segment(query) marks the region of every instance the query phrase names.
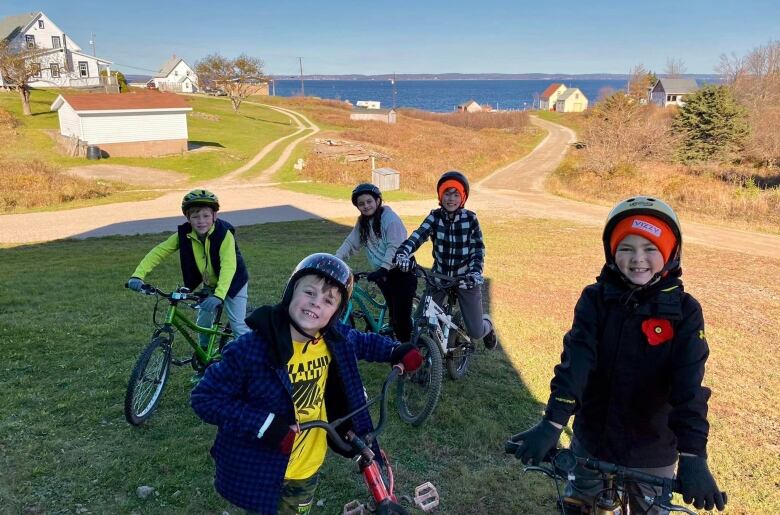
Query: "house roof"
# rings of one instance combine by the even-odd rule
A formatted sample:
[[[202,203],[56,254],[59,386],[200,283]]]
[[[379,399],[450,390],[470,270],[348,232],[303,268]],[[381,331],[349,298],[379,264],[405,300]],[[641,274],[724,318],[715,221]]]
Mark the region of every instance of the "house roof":
[[[192,109],[183,96],[172,93],[152,92],[133,92],[135,93],[112,94],[60,94],[51,106],[51,110],[56,111],[62,106],[63,102],[67,102],[76,112],[104,111],[145,110]]]
[[[569,88],[561,94],[558,98],[558,100],[565,100],[567,99],[576,93],[578,93],[582,96],[585,97],[583,93],[577,88]]]
[[[545,89],[540,98],[544,100],[545,100],[549,99],[551,95],[557,91],[563,84],[559,83],[553,83]]]
[[[656,91],[660,88],[667,94],[681,94],[690,93],[698,89],[697,82],[693,79],[684,79],[661,78],[652,90]]]
[[[24,13],[26,14],[8,16],[0,20],[0,41],[10,40],[12,38],[16,36],[30,24],[34,18],[38,16],[39,12]]]
[[[389,114],[394,109],[376,108],[353,107],[351,112],[357,114]]]
[[[472,104],[475,104],[479,106],[479,105],[475,100],[471,99],[459,105],[458,107],[466,107]]]
[[[173,70],[177,66],[179,62],[184,59],[174,56],[169,59],[164,63],[159,72],[159,77],[167,77]]]

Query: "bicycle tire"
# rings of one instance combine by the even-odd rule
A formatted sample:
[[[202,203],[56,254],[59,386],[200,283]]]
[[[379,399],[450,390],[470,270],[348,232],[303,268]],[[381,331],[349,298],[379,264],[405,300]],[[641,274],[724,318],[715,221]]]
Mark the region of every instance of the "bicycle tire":
[[[462,379],[467,373],[469,364],[473,351],[468,347],[472,343],[469,341],[460,341],[458,332],[451,329],[449,334],[448,343],[448,353],[445,359],[445,363],[449,377],[454,380]],[[463,328],[462,315],[457,307],[453,310],[452,317],[453,323],[459,327]]]
[[[440,395],[443,376],[442,358],[439,346],[429,334],[422,332],[414,342],[423,355],[423,364],[418,370],[410,374],[402,376],[402,380],[397,382],[397,407],[400,418],[405,422],[416,427],[422,424],[433,412],[437,404]]]
[[[138,358],[129,379],[124,406],[125,417],[129,424],[136,426],[143,424],[153,413],[159,403],[169,375],[171,360],[171,347],[167,338],[157,337],[151,341]],[[161,353],[160,358],[156,356]],[[154,366],[151,370],[150,365]]]

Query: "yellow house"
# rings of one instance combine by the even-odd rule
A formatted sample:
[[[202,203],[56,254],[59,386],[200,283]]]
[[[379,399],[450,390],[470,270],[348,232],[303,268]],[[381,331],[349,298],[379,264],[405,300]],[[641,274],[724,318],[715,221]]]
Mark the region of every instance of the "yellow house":
[[[581,112],[587,109],[588,105],[588,98],[577,88],[569,88],[558,97],[555,107],[555,110],[559,112]]]
[[[562,93],[566,91],[566,87],[562,84],[558,83],[554,83],[547,87],[540,97],[540,110],[555,110],[557,100]]]

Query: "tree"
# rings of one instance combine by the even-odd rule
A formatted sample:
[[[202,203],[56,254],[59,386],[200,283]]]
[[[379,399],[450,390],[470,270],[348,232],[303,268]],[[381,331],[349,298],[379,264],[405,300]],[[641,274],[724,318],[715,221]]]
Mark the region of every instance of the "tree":
[[[648,98],[648,90],[656,83],[655,75],[647,71],[642,64],[638,64],[631,69],[629,77],[628,88],[628,95],[632,98],[638,101]]]
[[[28,48],[24,47],[19,48],[11,46],[8,41],[0,41],[0,74],[6,86],[16,90],[20,93],[24,115],[31,115],[30,100],[31,88],[30,83],[35,81],[41,74],[41,59],[43,52],[39,47]]]
[[[666,67],[664,73],[669,78],[678,78],[682,76],[687,70],[683,60],[679,58],[668,57],[666,63]]]
[[[126,79],[122,72],[116,71],[112,71],[111,76],[116,78],[119,92],[129,92],[129,87],[127,83]],[[99,73],[101,77],[108,77],[108,70],[101,70]]]
[[[749,132],[745,111],[735,100],[729,88],[723,85],[706,85],[686,98],[686,103],[681,107],[677,116],[673,121],[672,128],[681,138],[677,157],[684,162],[691,162],[728,159],[741,148]]]
[[[261,59],[242,54],[234,59],[226,58],[215,52],[196,63],[196,71],[200,85],[220,89],[226,92],[231,101],[234,111],[238,112],[242,101],[254,92],[259,84],[263,81],[263,63]]]

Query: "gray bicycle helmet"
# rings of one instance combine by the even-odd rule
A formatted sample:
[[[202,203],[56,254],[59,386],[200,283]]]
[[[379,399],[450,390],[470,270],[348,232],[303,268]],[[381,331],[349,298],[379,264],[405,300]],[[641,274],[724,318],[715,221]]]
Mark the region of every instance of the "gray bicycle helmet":
[[[364,194],[371,194],[380,205],[382,200],[382,195],[380,189],[376,185],[369,183],[361,183],[354,188],[351,195],[351,198],[353,205],[357,206],[357,201],[358,197]]]
[[[295,268],[287,282],[283,295],[282,303],[286,306],[290,305],[296,282],[302,277],[309,274],[314,274],[334,284],[339,290],[341,294],[341,301],[336,313],[329,323],[340,318],[352,294],[354,279],[349,266],[342,260],[332,254],[324,253],[315,253],[304,258]]]

